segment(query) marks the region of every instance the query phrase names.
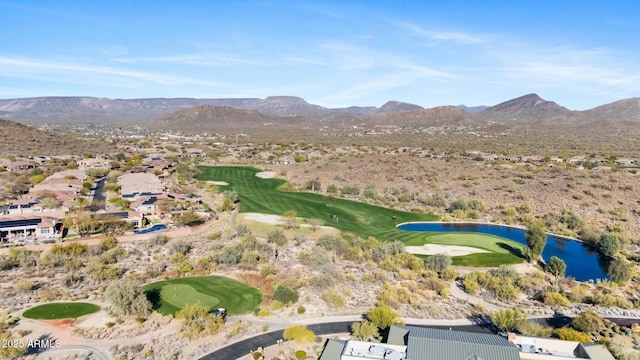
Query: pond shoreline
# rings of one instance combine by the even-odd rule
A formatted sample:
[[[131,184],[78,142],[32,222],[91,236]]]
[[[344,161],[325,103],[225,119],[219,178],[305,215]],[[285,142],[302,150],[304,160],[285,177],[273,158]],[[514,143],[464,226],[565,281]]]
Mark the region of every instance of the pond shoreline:
[[[546,262],[552,256],[556,256],[562,259],[567,265],[567,276],[572,276],[581,281],[585,281],[601,279],[608,279],[607,270],[611,258],[600,253],[598,247],[579,239],[568,236],[545,232],[548,240],[541,258]],[[427,221],[413,221],[396,224],[396,228],[400,230],[429,233],[478,233],[487,234],[515,241],[526,246],[526,227],[518,225],[507,225],[488,222],[475,222]]]

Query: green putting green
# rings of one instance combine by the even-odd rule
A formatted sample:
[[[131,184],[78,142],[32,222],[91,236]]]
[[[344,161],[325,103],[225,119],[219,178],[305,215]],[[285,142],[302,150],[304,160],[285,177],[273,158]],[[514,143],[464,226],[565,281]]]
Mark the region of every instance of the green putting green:
[[[197,303],[214,309],[220,307],[226,308],[229,314],[240,314],[253,311],[262,301],[262,296],[259,290],[246,284],[228,278],[216,276],[204,276],[172,279],[158,282],[147,285],[144,288],[157,311],[163,314],[174,314],[187,305]]]
[[[423,233],[422,238],[415,238],[410,240],[405,244],[408,246],[420,246],[426,244],[451,245],[465,246],[477,248],[489,251],[489,253],[478,253],[462,256],[452,258],[452,264],[460,266],[495,267],[504,264],[511,264],[520,263],[524,260],[517,255],[525,246],[515,241],[488,234],[467,232],[445,233]]]
[[[496,238],[501,240],[489,239],[482,234],[475,240],[490,241],[485,247],[478,244],[468,245],[469,234],[461,233],[450,233],[444,234],[406,231],[395,228],[398,223],[417,221],[438,221],[438,216],[431,214],[420,214],[400,211],[359,202],[336,198],[331,200],[321,194],[302,192],[281,192],[276,189],[286,181],[279,179],[262,179],[255,175],[262,170],[248,167],[234,167],[200,166],[197,179],[203,181],[223,181],[229,184],[218,186],[222,190],[232,189],[237,192],[240,202],[240,212],[250,212],[281,215],[288,210],[295,210],[299,217],[322,219],[326,225],[364,237],[372,236],[381,241],[391,241],[398,240],[408,245],[420,245],[434,241],[438,241],[436,237],[430,239],[430,235],[447,235],[447,244],[472,246],[487,249],[490,253],[480,253],[454,258],[454,264],[469,266],[496,266],[506,263],[518,263],[524,261],[519,255],[519,248],[508,239]],[[330,220],[328,215],[336,215],[340,221]],[[498,246],[498,241],[508,245],[504,248]]]
[[[62,302],[60,303],[52,303],[40,305],[27,310],[22,314],[25,318],[49,320],[57,319],[76,318],[99,311],[100,307],[94,304],[79,302]]]

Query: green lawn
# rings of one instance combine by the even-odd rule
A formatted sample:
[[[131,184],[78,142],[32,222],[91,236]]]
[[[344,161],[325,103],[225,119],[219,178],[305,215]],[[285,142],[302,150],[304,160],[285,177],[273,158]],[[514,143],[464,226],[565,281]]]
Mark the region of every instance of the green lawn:
[[[262,302],[262,296],[259,290],[246,284],[228,278],[216,276],[204,276],[172,279],[158,282],[147,285],[144,288],[157,311],[163,314],[174,314],[188,304],[199,303],[213,309],[221,307],[226,308],[229,314],[239,314],[251,312]]]
[[[441,235],[446,234],[405,231],[396,228],[396,224],[405,222],[438,220],[438,216],[431,214],[420,214],[400,211],[359,202],[337,198],[328,203],[323,195],[305,192],[281,192],[276,189],[286,181],[279,179],[261,179],[254,175],[262,170],[248,167],[233,167],[199,166],[201,173],[196,177],[200,181],[225,181],[230,185],[219,185],[220,190],[234,189],[238,194],[240,201],[240,212],[250,212],[281,215],[288,210],[295,210],[298,216],[305,218],[317,218],[323,220],[326,225],[364,237],[372,236],[382,241],[401,241],[408,245],[421,245],[438,239],[430,237],[436,234]],[[469,235],[461,233],[446,233],[449,244],[472,246],[498,252],[476,254],[454,258],[454,264],[460,264],[480,266],[496,266],[503,263],[517,263],[524,260],[513,252],[498,246],[496,240],[485,238],[481,233],[474,244],[469,244]],[[510,240],[493,237],[503,243],[514,246]],[[338,215],[339,223],[329,219],[330,214]],[[489,244],[481,245],[487,239]]]
[[[23,314],[24,317],[34,319],[39,319],[50,320],[57,319],[76,318],[99,311],[100,307],[94,304],[79,302],[63,302],[61,303],[52,303],[40,305],[27,310]]]

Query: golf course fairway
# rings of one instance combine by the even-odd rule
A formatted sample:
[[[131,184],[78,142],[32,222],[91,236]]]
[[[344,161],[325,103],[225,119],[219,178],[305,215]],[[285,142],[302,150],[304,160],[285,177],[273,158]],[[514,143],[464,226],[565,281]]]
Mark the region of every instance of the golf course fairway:
[[[261,170],[249,167],[217,166],[199,166],[200,173],[195,177],[201,181],[220,181],[229,185],[218,185],[221,191],[232,189],[238,193],[240,212],[249,212],[282,215],[289,210],[294,210],[299,217],[321,219],[325,225],[366,238],[372,236],[381,241],[400,241],[407,245],[413,245],[429,243],[429,233],[408,231],[396,228],[397,224],[407,222],[434,221],[439,220],[437,215],[406,212],[349,200],[325,196],[317,193],[301,192],[283,192],[278,190],[279,185],[285,184],[285,180],[273,178],[263,179],[256,176]],[[494,240],[483,236],[473,237],[474,243],[469,243],[469,233],[448,233],[447,243],[453,245],[463,245],[481,248],[490,252],[456,257],[452,259],[454,265],[477,266],[496,266],[524,262],[516,247],[509,251],[491,244],[482,245],[483,240]],[[332,220],[336,218],[340,221]]]

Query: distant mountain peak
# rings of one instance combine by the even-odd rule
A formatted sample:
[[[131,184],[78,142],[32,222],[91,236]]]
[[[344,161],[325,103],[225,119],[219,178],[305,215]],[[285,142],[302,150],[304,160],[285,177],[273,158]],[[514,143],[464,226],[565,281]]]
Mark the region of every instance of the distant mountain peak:
[[[374,113],[379,114],[383,114],[400,112],[424,109],[422,107],[414,104],[404,102],[396,101],[388,101]]]
[[[526,123],[544,120],[569,114],[570,110],[551,101],[547,101],[536,94],[532,93],[513,99],[504,102],[486,109],[476,114],[476,120],[510,123]]]

